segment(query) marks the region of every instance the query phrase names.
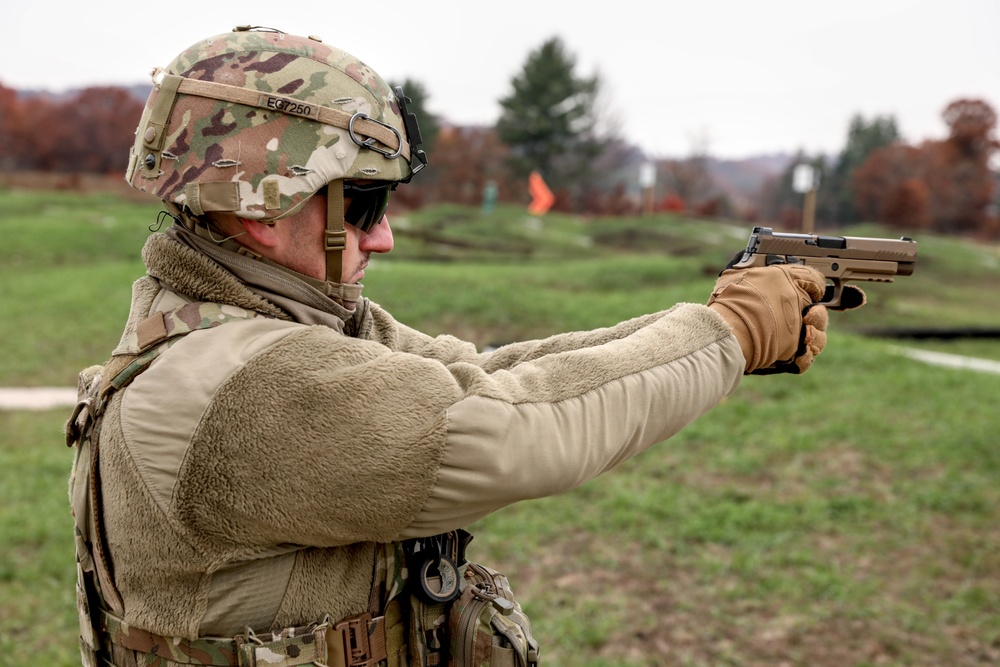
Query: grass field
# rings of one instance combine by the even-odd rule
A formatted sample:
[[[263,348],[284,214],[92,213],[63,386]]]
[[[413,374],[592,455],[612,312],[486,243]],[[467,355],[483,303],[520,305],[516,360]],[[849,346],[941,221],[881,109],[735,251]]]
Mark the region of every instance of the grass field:
[[[875,327],[1000,327],[1000,253],[996,246],[916,235],[921,255],[914,276],[871,288],[865,309],[833,316],[829,346],[813,369],[803,376],[749,377],[728,400],[685,431],[572,493],[503,509],[473,526],[472,557],[506,571],[533,622],[546,665],[795,666],[835,667],[1000,665],[1000,376],[924,365],[897,353],[898,341],[867,338],[859,332]],[[487,345],[608,324],[681,301],[705,301],[719,267],[746,241],[747,227],[670,217],[589,221],[551,214],[540,221],[508,208],[487,217],[472,209],[441,207],[395,218],[396,252],[371,264],[365,291],[402,321],[433,334],[447,331]],[[0,386],[73,385],[77,369],[102,360],[116,341],[127,310],[130,282],[143,273],[138,251],[159,209],[106,195],[0,190],[0,337]],[[77,665],[71,526],[65,493],[71,453],[61,442],[66,410],[0,413],[0,665]],[[922,348],[1000,359],[1000,343],[983,341],[918,343]],[[885,229],[859,227],[841,233],[896,236]]]

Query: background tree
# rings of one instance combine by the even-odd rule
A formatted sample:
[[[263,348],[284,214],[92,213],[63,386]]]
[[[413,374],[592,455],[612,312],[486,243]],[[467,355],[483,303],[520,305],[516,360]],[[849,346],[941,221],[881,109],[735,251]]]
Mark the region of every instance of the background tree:
[[[878,116],[867,122],[859,113],[851,117],[846,144],[824,179],[817,193],[817,218],[829,224],[846,224],[860,221],[861,217],[854,203],[855,198],[853,174],[867,159],[874,151],[901,141],[895,118],[890,115]]]
[[[941,114],[949,128],[949,137],[942,142],[931,144],[928,148],[936,152],[934,163],[939,166],[939,171],[931,173],[928,184],[931,189],[935,220],[938,231],[966,233],[982,231],[987,225],[991,206],[995,199],[995,177],[989,166],[1000,145],[994,134],[997,123],[996,113],[986,101],[971,99],[959,99],[949,104]],[[943,180],[950,186],[936,197],[935,188]]]
[[[573,201],[595,177],[591,162],[601,151],[601,142],[597,136],[597,118],[595,102],[600,86],[598,77],[582,78],[575,75],[575,60],[566,50],[561,40],[555,36],[529,54],[522,71],[511,80],[512,92],[500,101],[502,111],[496,127],[499,138],[510,148],[509,164],[516,177],[526,178],[532,170],[538,170],[553,190],[564,194],[563,201]]]
[[[684,203],[683,209],[692,212],[703,211],[707,208],[715,208],[723,196],[711,173],[708,165],[709,161],[708,138],[700,135],[693,140],[691,149],[687,158],[659,160],[656,165],[657,177],[657,190],[668,196],[673,196],[672,202],[679,200]]]
[[[92,87],[84,90],[61,106],[60,111],[65,117],[63,137],[59,145],[53,147],[52,168],[58,171],[105,173],[124,172],[134,137],[130,129],[137,126],[145,104],[132,96],[126,89],[119,87]]]
[[[482,127],[445,127],[440,132],[429,171],[433,171],[434,177],[433,200],[480,206],[487,184],[492,182],[500,199],[512,200],[517,198],[519,188],[508,179],[506,166],[507,148],[500,141],[494,128]]]
[[[19,166],[19,158],[23,151],[22,143],[24,138],[23,127],[24,122],[22,105],[18,99],[17,91],[0,84],[0,170],[13,170]]]
[[[642,151],[637,147],[621,139],[608,137],[603,143],[601,151],[591,163],[594,180],[587,184],[582,196],[582,210],[589,214],[600,215],[629,215],[639,213],[641,209],[641,198],[638,186],[638,172],[640,165],[647,161]]]
[[[132,130],[138,123],[144,104],[122,87],[92,87],[83,90],[63,100],[55,100],[41,95],[11,102],[7,93],[0,93],[0,106],[7,111],[0,111],[0,134],[4,135],[4,150],[0,162],[4,168],[79,173],[124,173],[134,138]]]
[[[440,119],[426,108],[429,97],[423,84],[407,77],[402,83],[394,82],[390,83],[390,87],[402,86],[405,96],[410,99],[406,108],[416,116],[422,140],[420,147],[428,156],[428,166],[407,185],[396,190],[393,199],[394,203],[406,208],[416,208],[440,198],[436,192],[440,183],[441,173],[440,162],[435,150],[441,126]]]
[[[876,149],[853,174],[854,204],[860,215],[869,220],[875,220],[906,229],[919,229],[932,227],[931,192],[927,184],[927,175],[935,169],[928,161],[932,154],[922,148],[901,144]]]
[[[982,100],[968,99],[959,99],[949,104],[941,114],[949,128],[948,140],[962,156],[979,163],[988,164],[990,157],[1000,146],[994,135],[997,123],[997,115],[990,105]]]
[[[925,226],[944,233],[983,234],[995,233],[996,175],[990,170],[990,164],[1000,145],[995,138],[996,114],[988,104],[980,100],[960,99],[948,105],[942,115],[949,128],[949,138],[939,141],[927,141],[916,147],[897,145],[885,147],[874,152],[854,174],[855,202],[859,210],[867,216],[888,223],[910,228]]]
[[[427,152],[429,156],[440,131],[440,119],[426,108],[429,96],[423,83],[407,78],[401,83],[394,82],[390,84],[393,88],[400,85],[410,101],[407,105],[409,111],[413,112],[417,118],[422,140],[421,148]]]

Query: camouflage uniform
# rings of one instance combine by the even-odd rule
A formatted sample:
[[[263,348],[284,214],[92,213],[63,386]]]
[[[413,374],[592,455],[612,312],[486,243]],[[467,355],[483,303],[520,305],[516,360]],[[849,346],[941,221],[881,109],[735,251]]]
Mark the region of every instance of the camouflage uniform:
[[[95,479],[96,526],[76,512],[80,535],[102,534],[106,552],[81,565],[109,580],[108,618],[95,641],[120,664],[190,664],[195,653],[228,665],[240,651],[257,651],[256,664],[309,664],[333,657],[311,639],[341,619],[369,613],[378,621],[389,665],[429,664],[425,644],[447,619],[413,611],[400,542],[454,531],[510,503],[567,491],[669,436],[716,404],[737,386],[745,367],[742,352],[726,322],[704,305],[686,304],[601,329],[509,345],[487,354],[451,336],[429,337],[402,324],[363,296],[349,309],[317,281],[290,279],[290,273],[215,243],[190,221],[207,206],[251,216],[269,216],[270,180],[277,182],[278,212],[293,210],[321,180],[352,176],[390,180],[407,176],[405,164],[369,153],[335,124],[320,129],[330,149],[274,168],[284,175],[254,183],[248,161],[260,158],[227,139],[227,128],[243,123],[251,134],[268,123],[296,123],[296,118],[266,119],[260,109],[178,97],[172,112],[210,118],[200,131],[221,138],[185,162],[176,148],[192,138],[159,123],[154,100],[138,135],[129,178],[173,205],[185,223],[151,236],[142,252],[148,275],[135,282],[128,324],[110,362],[88,374],[94,389],[69,431],[78,441],[89,411],[100,403],[99,448],[93,476],[79,463],[75,480]],[[241,82],[257,70],[220,55],[218,69]],[[313,86],[313,74],[296,71],[277,93]],[[96,615],[94,600],[84,593],[81,607]],[[324,155],[341,166],[327,170]],[[190,106],[210,105],[196,114]]]

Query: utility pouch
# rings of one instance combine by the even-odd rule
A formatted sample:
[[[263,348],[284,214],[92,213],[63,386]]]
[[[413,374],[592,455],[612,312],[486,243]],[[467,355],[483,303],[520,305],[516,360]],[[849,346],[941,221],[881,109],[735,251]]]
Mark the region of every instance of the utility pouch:
[[[439,603],[429,604],[416,595],[409,595],[409,637],[410,659],[408,664],[418,667],[445,667],[449,647],[447,638],[449,610],[449,603]]]
[[[407,586],[409,591],[410,619],[409,627],[410,663],[416,667],[442,667],[446,664],[449,649],[448,632],[449,608],[460,593],[461,578],[458,563],[465,562],[465,548],[473,536],[462,530],[429,537],[408,540],[401,545],[408,572]]]
[[[449,667],[537,667],[539,659],[539,648],[531,633],[530,622],[515,599],[506,576],[490,568],[474,562],[467,562],[460,567],[462,591],[449,610],[448,625],[450,640]]]
[[[515,599],[506,576],[488,567],[465,560],[466,549],[473,535],[460,529],[449,533],[407,541],[401,544],[409,571],[410,637],[411,664],[421,667],[537,667],[539,648],[531,633],[530,622]]]

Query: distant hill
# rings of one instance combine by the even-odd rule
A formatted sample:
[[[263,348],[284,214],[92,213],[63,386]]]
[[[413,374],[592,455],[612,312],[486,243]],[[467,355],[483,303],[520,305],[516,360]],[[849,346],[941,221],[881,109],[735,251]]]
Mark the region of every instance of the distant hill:
[[[786,153],[776,153],[735,160],[708,158],[707,167],[713,179],[721,190],[725,193],[737,208],[747,207],[757,196],[766,181],[779,175],[785,170],[794,158],[794,155]]]

